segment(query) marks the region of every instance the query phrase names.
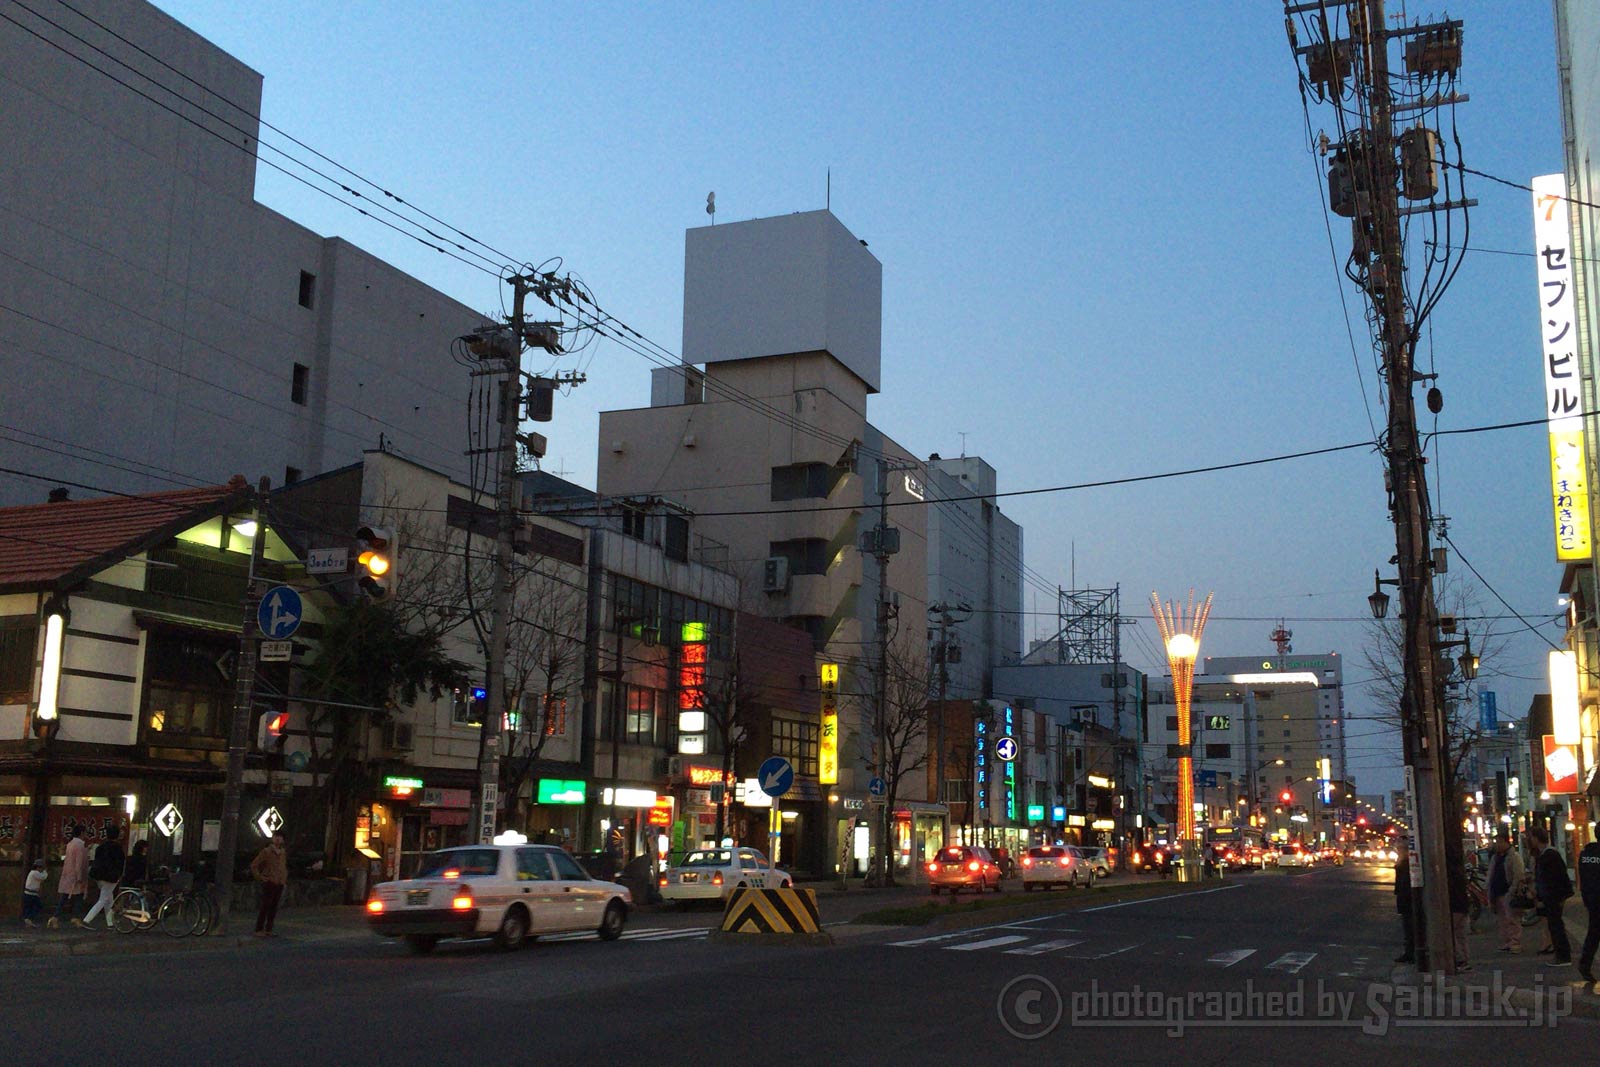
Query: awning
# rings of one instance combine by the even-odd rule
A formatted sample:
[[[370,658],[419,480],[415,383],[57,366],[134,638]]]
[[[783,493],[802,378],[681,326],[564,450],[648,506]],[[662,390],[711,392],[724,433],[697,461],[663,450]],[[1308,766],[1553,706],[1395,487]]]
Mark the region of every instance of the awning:
[[[242,629],[239,622],[229,623],[213,620],[145,610],[137,608],[133,613],[135,623],[142,629],[155,629],[199,634],[203,636],[215,636],[221,634],[237,637]]]

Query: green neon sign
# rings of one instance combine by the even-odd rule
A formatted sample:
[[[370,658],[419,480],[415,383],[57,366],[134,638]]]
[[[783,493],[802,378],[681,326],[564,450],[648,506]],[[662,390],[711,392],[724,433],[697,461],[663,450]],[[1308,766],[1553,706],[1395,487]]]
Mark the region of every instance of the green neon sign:
[[[1044,805],[1028,805],[1027,810],[1027,818],[1029,822],[1038,821],[1043,821],[1044,817]]]
[[[383,785],[387,788],[419,790],[424,788],[424,781],[419,778],[389,775],[384,778]]]
[[[684,643],[698,643],[706,641],[706,623],[699,621],[691,621],[682,623],[681,638]]]
[[[586,792],[586,782],[582,780],[539,779],[538,783],[537,804],[580,805],[584,803]]]

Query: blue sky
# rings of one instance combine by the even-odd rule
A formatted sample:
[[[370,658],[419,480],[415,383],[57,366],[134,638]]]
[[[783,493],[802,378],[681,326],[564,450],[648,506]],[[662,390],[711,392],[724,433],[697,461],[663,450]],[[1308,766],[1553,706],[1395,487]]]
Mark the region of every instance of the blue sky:
[[[1361,370],[1351,353],[1281,10],[1276,3],[1070,3],[928,11],[926,5],[332,4],[158,0],[159,6],[265,75],[264,118],[455,225],[534,263],[559,256],[615,315],[675,353],[681,338],[683,230],[705,224],[705,193],[715,189],[722,222],[818,208],[832,167],[832,209],[884,263],[883,388],[870,417],[916,453],[979,453],[997,467],[1003,491],[1130,476],[1368,440],[1384,418],[1356,296],[1346,282]],[[1122,585],[1125,612],[1141,618],[1129,658],[1156,671],[1148,592],[1216,591],[1202,656],[1264,653],[1275,616],[1286,616],[1296,651],[1346,654],[1353,767],[1364,792],[1399,785],[1397,744],[1357,718],[1371,712],[1361,655],[1370,574],[1395,552],[1376,455],[1356,451],[1208,476],[1012,499],[1003,508],[1026,527],[1027,564],[1049,586],[1068,583],[1072,556],[1079,586]],[[1536,428],[1447,438],[1428,471],[1459,549],[1518,612],[1547,619],[1558,610],[1543,432]],[[1540,417],[1542,395],[1532,259],[1486,252],[1469,255],[1419,356],[1440,372],[1446,429]],[[1461,127],[1467,165],[1517,181],[1561,169],[1561,141],[1550,5],[1466,0],[1448,9],[1467,23]],[[499,309],[496,283],[262,168],[258,199],[322,233],[346,237],[476,308]],[[583,354],[590,383],[560,401],[547,466],[592,485],[598,410],[648,404],[648,363],[605,343]],[[1507,635],[1504,653],[1484,670],[1505,714],[1520,715],[1542,683],[1544,641],[1504,618],[1474,625]],[[1472,246],[1523,253],[1532,249],[1530,194],[1477,180]],[[1031,587],[1025,608],[1053,611],[1053,596]],[[1313,109],[1312,130],[1333,125],[1330,112]],[[1333,219],[1341,263],[1349,231]],[[441,351],[438,374],[459,372]]]

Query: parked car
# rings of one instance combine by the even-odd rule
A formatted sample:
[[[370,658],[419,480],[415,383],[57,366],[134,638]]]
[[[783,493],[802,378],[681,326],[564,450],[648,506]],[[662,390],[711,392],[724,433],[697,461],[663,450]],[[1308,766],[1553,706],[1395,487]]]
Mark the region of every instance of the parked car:
[[[1077,846],[1079,850],[1084,856],[1093,872],[1097,878],[1105,878],[1111,874],[1112,866],[1108,849],[1101,847],[1093,847]]]
[[[792,877],[786,872],[773,866],[762,851],[748,847],[703,849],[690,852],[657,878],[657,888],[664,901],[681,905],[696,901],[724,901],[735,888],[784,888],[792,886]]]
[[[1025,892],[1040,888],[1047,891],[1057,884],[1071,888],[1092,886],[1096,876],[1094,868],[1084,851],[1072,846],[1053,845],[1029,848],[1021,859],[1022,882]]]
[[[441,938],[468,938],[492,935],[502,948],[513,949],[537,935],[592,930],[603,940],[615,940],[621,936],[632,901],[626,887],[591,878],[570,855],[558,847],[531,845],[485,845],[448,849],[426,856],[414,878],[379,884],[366,905],[369,927],[382,936],[402,937],[417,954],[428,954]]]
[[[997,892],[1002,891],[1000,866],[988,849],[977,846],[949,846],[942,849],[926,866],[932,895],[939,895],[943,889],[949,889],[953,895],[967,888],[980,893],[992,887]]]

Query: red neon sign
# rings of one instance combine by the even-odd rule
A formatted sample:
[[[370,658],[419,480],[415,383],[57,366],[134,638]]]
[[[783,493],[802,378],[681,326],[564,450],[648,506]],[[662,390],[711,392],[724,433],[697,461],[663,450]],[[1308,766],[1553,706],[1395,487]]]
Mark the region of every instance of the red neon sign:
[[[684,644],[681,648],[678,706],[680,710],[699,710],[705,708],[704,689],[707,677],[707,645],[702,642]]]

